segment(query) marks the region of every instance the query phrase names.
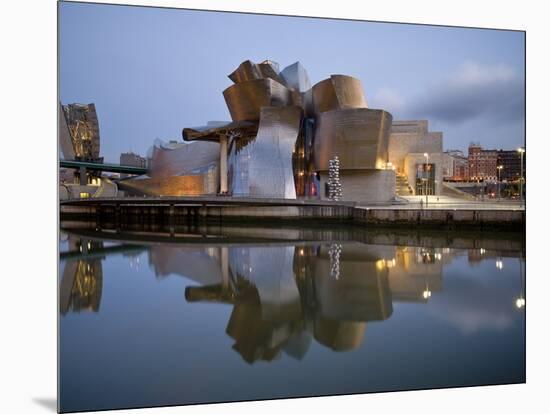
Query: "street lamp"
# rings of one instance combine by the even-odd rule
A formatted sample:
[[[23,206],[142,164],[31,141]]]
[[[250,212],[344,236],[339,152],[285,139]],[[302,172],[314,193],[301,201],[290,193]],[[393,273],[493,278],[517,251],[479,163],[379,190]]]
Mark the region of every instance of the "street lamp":
[[[428,205],[428,186],[429,176],[428,172],[429,160],[429,155],[428,153],[424,153],[424,155],[426,158],[426,170],[425,168],[426,174],[426,181],[425,190],[426,204],[426,208]]]
[[[523,202],[523,159],[525,151],[525,149],[523,148],[518,148],[517,150],[520,154],[521,161],[520,172],[520,201]]]
[[[497,186],[497,188],[499,201],[501,198],[500,186],[501,178],[501,170],[504,168],[502,167],[504,166],[501,165],[497,166],[498,177]]]

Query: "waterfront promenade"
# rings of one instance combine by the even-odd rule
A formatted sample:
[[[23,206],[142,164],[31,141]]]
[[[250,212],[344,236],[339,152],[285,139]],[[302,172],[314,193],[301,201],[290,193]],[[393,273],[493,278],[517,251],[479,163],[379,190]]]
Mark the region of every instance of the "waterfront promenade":
[[[508,200],[504,199],[500,200],[493,199],[479,200],[467,200],[446,196],[428,196],[428,203],[426,203],[426,196],[401,196],[396,203],[374,204],[359,204],[355,207],[362,208],[390,209],[394,210],[403,209],[417,209],[470,210],[474,209],[479,210],[508,210],[512,211],[521,210],[525,210],[525,203],[518,200]]]

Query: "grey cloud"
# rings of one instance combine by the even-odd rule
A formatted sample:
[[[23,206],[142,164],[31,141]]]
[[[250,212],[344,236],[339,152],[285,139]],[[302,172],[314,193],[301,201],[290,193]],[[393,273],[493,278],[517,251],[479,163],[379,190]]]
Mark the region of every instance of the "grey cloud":
[[[522,79],[509,68],[503,65],[491,66],[483,66],[473,63],[469,63],[462,66],[459,72],[438,83],[431,86],[421,95],[409,103],[408,111],[416,117],[438,120],[449,123],[461,123],[480,118],[502,122],[512,122],[524,120],[524,84]]]

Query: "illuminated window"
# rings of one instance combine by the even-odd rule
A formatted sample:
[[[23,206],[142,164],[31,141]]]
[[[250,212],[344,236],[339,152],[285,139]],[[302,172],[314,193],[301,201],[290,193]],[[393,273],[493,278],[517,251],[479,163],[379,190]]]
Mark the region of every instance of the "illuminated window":
[[[80,194],[80,198],[89,198],[90,194],[87,192],[81,192]]]

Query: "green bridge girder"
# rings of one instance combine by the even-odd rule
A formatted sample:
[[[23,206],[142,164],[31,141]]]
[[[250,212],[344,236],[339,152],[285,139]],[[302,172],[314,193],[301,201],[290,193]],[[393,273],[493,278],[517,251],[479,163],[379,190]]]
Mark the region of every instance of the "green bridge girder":
[[[147,168],[142,167],[126,166],[115,164],[98,163],[79,161],[71,160],[60,160],[60,167],[65,168],[72,168],[77,169],[84,168],[88,170],[103,171],[138,175],[147,174]]]

